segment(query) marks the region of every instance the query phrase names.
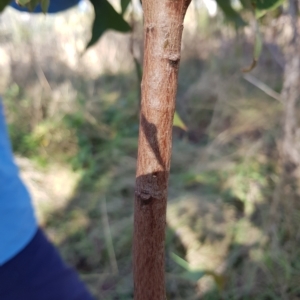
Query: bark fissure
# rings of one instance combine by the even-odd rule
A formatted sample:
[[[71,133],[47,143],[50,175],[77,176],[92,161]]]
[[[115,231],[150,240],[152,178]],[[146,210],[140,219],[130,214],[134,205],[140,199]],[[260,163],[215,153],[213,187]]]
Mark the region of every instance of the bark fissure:
[[[137,169],[136,178],[134,225],[134,245],[133,249],[134,263],[134,300],[165,300],[166,294],[165,290],[164,249],[166,218],[167,191],[170,166],[172,135],[172,126],[175,107],[175,100],[177,89],[178,73],[184,17],[190,0],[143,0],[144,20],[144,71],[141,85],[142,91]]]

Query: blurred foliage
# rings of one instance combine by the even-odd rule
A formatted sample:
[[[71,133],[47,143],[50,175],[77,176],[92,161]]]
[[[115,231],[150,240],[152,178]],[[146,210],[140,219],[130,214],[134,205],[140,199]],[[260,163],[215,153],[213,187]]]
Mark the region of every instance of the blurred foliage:
[[[213,23],[201,23],[202,35],[189,23],[193,10],[186,22],[178,89],[177,110],[185,125],[174,126],[172,164],[170,178],[166,241],[166,282],[168,299],[202,299],[206,300],[299,299],[300,245],[298,227],[300,216],[299,197],[296,183],[282,182],[280,168],[280,152],[282,104],[244,80],[240,68],[253,53],[251,44],[255,37],[254,31],[245,36],[231,28],[224,28],[223,19],[216,15]],[[80,65],[87,61],[67,60],[73,48],[66,41],[70,33],[57,37],[61,47],[49,49],[49,40],[34,40],[38,50],[36,56],[23,56],[32,41],[29,33],[18,40],[20,52],[14,51],[8,66],[11,73],[4,97],[13,148],[18,155],[29,157],[37,170],[42,165],[42,175],[54,166],[54,176],[61,185],[59,190],[62,194],[69,184],[57,166],[68,169],[67,175],[79,173],[75,188],[64,203],[58,193],[52,196],[53,184],[48,178],[36,180],[39,189],[48,188],[50,196],[48,206],[42,201],[36,201],[42,210],[43,226],[51,239],[59,248],[64,258],[79,271],[83,279],[98,299],[132,299],[131,249],[134,184],[138,133],[139,87],[133,65],[126,70],[117,68],[116,64],[124,65],[130,56],[125,51],[130,40],[122,40],[122,46],[111,37],[103,42],[105,47],[96,49],[88,58],[91,62],[85,69]],[[252,75],[279,92],[282,86],[282,68],[271,51],[261,52],[258,64]],[[100,68],[99,57],[105,54],[111,64],[97,73],[94,68]],[[50,88],[48,88],[35,72],[36,66],[41,66]],[[276,39],[267,41],[274,46],[277,42],[285,47],[284,39],[276,35]],[[124,49],[125,59],[120,63],[116,50]],[[37,26],[40,37],[45,35],[36,20],[29,26]],[[12,36],[1,40],[4,49],[10,52],[7,42]],[[175,261],[172,253],[176,253],[188,270]],[[261,33],[272,36],[267,27],[261,26]],[[136,38],[135,51],[142,43],[142,38]]]
[[[231,2],[231,0],[216,0],[220,8],[221,8],[225,15],[228,20],[233,22],[237,27],[246,25],[246,23],[242,18],[240,14],[235,10],[233,8]]]
[[[0,12],[2,12],[5,8],[8,4],[9,6],[10,0],[1,0],[0,3]]]
[[[244,9],[249,10],[255,12],[257,18],[259,18],[263,16],[267,11],[274,10],[285,2],[285,0],[239,0],[239,1],[241,5]],[[224,14],[227,19],[233,23],[237,27],[244,26],[247,24],[243,18],[241,11],[237,11],[237,10],[233,8],[233,1],[229,0],[217,0],[218,6],[220,7]]]
[[[94,9],[94,18],[91,33],[91,39],[87,44],[86,49],[94,45],[98,41],[105,31],[110,29],[115,30],[121,32],[129,32],[131,28],[127,22],[122,18],[130,2],[128,1],[120,0],[122,11],[120,15],[109,2],[110,1],[104,0],[90,0]],[[20,7],[24,7],[30,12],[34,12],[39,5],[41,10],[45,15],[48,11],[50,0],[16,0],[16,2]],[[0,0],[0,12],[2,12],[7,5],[9,5],[10,1],[4,0]]]

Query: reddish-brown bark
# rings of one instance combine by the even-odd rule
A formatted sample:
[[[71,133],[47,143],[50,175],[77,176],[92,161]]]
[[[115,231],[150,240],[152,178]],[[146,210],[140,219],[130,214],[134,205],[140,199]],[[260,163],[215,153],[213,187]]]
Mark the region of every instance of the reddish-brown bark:
[[[144,63],[142,85],[142,99],[141,104],[137,170],[136,177],[134,224],[134,245],[133,249],[134,265],[134,300],[166,300],[164,250],[166,218],[167,189],[170,166],[172,137],[172,125],[175,108],[175,100],[177,89],[178,73],[184,17],[190,0],[143,0],[144,20]]]

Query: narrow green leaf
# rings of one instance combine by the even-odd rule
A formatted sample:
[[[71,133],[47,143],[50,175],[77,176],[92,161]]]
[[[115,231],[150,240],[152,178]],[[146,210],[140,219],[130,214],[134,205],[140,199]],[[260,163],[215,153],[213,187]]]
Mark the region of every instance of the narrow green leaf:
[[[251,71],[256,67],[257,63],[258,60],[261,54],[263,46],[263,41],[259,27],[259,24],[257,20],[256,21],[256,27],[255,38],[253,54],[253,60],[250,66],[246,68],[242,69],[242,72],[246,73]]]
[[[95,44],[106,30],[111,29],[122,32],[127,32],[131,29],[129,25],[123,18],[119,13],[117,13],[110,3],[106,0],[90,0],[94,8],[95,13],[95,17],[92,28],[92,36],[86,47],[86,49]]]
[[[46,14],[48,11],[50,3],[50,0],[41,0],[41,7],[44,14]]]
[[[128,6],[131,1],[132,0],[121,0],[121,11],[122,11],[121,13],[123,16]]]
[[[187,271],[180,275],[180,277],[191,281],[196,282],[204,276],[206,275],[206,271],[204,270],[191,270],[189,263],[180,257],[175,254],[176,253],[171,253],[171,258],[180,266],[186,270]]]
[[[186,131],[187,131],[187,127],[182,120],[177,112],[175,111],[173,122],[173,126],[176,126]]]
[[[190,271],[190,268],[189,263],[174,253],[172,251],[171,256],[171,258],[180,266],[188,271]]]
[[[231,4],[231,0],[216,0],[216,1],[218,5],[221,9],[225,15],[226,18],[230,21],[234,23],[236,27],[245,26],[246,24],[246,23],[238,12],[234,10]]]
[[[206,270],[198,269],[192,270],[188,262],[184,260],[178,256],[174,253],[170,253],[172,258],[175,262],[186,270],[183,274],[179,275],[181,277],[188,280],[195,282],[199,281],[201,278],[207,275],[212,276],[216,284],[220,290],[224,290],[225,281],[225,277],[222,275],[218,274],[215,272],[210,270]]]
[[[187,279],[191,281],[196,282],[200,280],[200,279],[206,275],[207,275],[206,271],[202,270],[197,270],[193,271],[190,271],[186,272],[183,274],[183,278]]]
[[[10,0],[0,0],[0,11],[1,13],[10,2]]]
[[[262,51],[263,46],[263,42],[261,34],[259,30],[259,28],[257,28],[256,33],[255,40],[254,51],[254,55],[253,55],[255,60],[257,61],[259,58]]]

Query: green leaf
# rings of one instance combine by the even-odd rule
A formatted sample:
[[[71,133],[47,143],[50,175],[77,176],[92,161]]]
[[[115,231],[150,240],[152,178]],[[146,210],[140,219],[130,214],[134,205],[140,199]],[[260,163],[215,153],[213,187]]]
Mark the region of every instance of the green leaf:
[[[285,0],[252,0],[252,3],[255,5],[256,9],[261,10],[271,10],[276,8],[281,5],[284,1]]]
[[[29,2],[25,4],[26,8],[31,12],[33,12],[36,7],[39,3],[41,1],[37,0],[29,0],[31,1],[27,1]],[[21,0],[23,1],[25,0]]]
[[[0,0],[0,11],[1,13],[10,2],[10,0]]]
[[[216,0],[216,1],[218,5],[224,13],[226,18],[230,21],[234,23],[236,27],[245,26],[246,24],[246,23],[242,18],[238,12],[234,10],[231,4],[231,0]]]
[[[173,126],[176,126],[186,131],[187,129],[187,127],[182,120],[176,111],[175,112],[173,122]]]
[[[254,4],[256,8],[255,11],[255,15],[257,19],[261,18],[263,16],[269,11],[273,10],[277,8],[284,3],[285,0],[270,0],[266,2],[268,3],[258,3],[260,2],[264,2],[261,0],[260,1],[256,0],[258,2]],[[264,5],[261,5],[262,4]]]
[[[50,3],[50,0],[41,0],[41,7],[44,14],[46,14],[48,11]]]
[[[123,16],[128,6],[131,1],[132,0],[121,0],[121,11],[122,11],[121,13]]]
[[[92,28],[92,36],[86,47],[86,49],[95,44],[106,30],[111,29],[122,32],[127,32],[131,29],[129,25],[123,18],[119,13],[117,13],[110,3],[106,0],[90,0],[94,8],[95,13],[95,17]]]

